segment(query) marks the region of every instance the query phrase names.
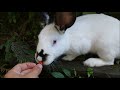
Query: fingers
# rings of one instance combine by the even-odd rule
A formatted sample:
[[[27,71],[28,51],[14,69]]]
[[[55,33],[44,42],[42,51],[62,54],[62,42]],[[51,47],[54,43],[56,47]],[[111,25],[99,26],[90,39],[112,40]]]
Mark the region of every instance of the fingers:
[[[29,75],[28,73],[26,77],[29,78],[38,78],[38,75],[41,73],[42,69],[42,65],[41,64],[37,64],[31,71],[30,73],[29,71]]]
[[[23,71],[22,70],[21,75],[25,75],[29,73],[29,71],[30,73],[32,69],[28,69]]]
[[[5,77],[9,77],[22,78],[38,78],[38,75],[41,73],[42,69],[42,65],[41,64],[37,64],[37,65],[34,63],[29,63],[31,62],[28,63],[18,64],[11,69],[5,76]]]
[[[17,73],[19,74],[20,73],[25,70],[33,68],[35,65],[36,67],[36,64],[31,62],[26,62],[28,63],[18,64],[15,66],[14,66],[12,70]]]

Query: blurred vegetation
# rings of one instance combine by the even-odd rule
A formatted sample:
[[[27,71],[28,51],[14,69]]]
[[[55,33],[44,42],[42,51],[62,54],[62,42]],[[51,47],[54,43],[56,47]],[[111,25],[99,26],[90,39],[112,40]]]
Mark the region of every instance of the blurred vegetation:
[[[15,65],[18,63],[30,61],[33,62],[34,60],[34,54],[36,50],[36,47],[38,39],[38,35],[43,26],[41,25],[45,24],[45,20],[41,12],[0,12],[0,77],[3,77],[5,73]],[[120,19],[120,12],[104,12],[104,13],[115,17],[119,19]],[[77,16],[85,14],[97,13],[95,12],[77,12]]]
[[[29,61],[33,61],[34,59],[34,55],[36,48],[36,47],[38,36],[39,33],[42,28],[42,23],[44,23],[43,17],[42,16],[40,12],[0,12],[0,74],[3,74],[1,76],[5,73],[16,64],[19,63]]]

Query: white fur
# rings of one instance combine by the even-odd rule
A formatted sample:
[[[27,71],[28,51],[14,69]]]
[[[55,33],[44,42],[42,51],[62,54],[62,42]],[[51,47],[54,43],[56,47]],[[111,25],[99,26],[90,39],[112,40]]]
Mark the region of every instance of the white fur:
[[[108,65],[113,65],[114,63],[114,59],[120,57],[120,21],[110,16],[109,16],[102,14],[90,14],[88,15],[78,16],[74,24],[69,28],[68,28],[64,34],[56,30],[54,23],[45,26],[45,27],[38,36],[39,40],[37,47],[37,52],[40,52],[41,48],[42,49],[46,52],[43,52],[49,54],[46,61],[45,60],[44,65],[48,65],[53,62],[55,58],[59,57],[60,55],[64,54],[68,55],[62,59],[70,61],[74,59],[78,56],[83,54],[87,54],[89,52],[96,53],[101,58],[91,58],[85,61],[84,60],[84,65],[91,66],[89,67]],[[52,45],[53,40],[57,40],[57,43],[54,45]],[[36,59],[39,60],[40,56]]]

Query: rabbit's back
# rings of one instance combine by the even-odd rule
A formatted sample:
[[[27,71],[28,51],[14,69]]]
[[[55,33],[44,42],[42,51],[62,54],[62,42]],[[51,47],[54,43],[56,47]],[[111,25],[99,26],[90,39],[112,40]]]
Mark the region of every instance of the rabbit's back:
[[[73,26],[68,29],[65,34],[69,37],[69,41],[71,42],[71,47],[74,49],[81,51],[82,50],[78,50],[82,48],[80,47],[83,46],[87,48],[87,51],[91,50],[92,52],[96,52],[97,50],[103,48],[101,49],[105,49],[107,46],[108,50],[109,48],[113,48],[115,52],[115,55],[118,56],[120,55],[120,42],[119,44],[120,40],[120,21],[117,19],[113,17],[107,15],[101,14],[92,14],[88,15],[84,15],[79,17],[77,17],[76,21]]]
[[[117,19],[113,17],[107,15],[101,14],[88,14],[90,15],[85,15],[77,17],[76,21],[75,21],[74,25],[67,29],[69,30],[65,31],[71,33],[76,33],[80,32],[83,33],[90,32],[94,32],[99,33],[97,32],[101,33],[110,32],[110,33],[115,31],[119,32],[120,31],[119,27],[120,21]]]

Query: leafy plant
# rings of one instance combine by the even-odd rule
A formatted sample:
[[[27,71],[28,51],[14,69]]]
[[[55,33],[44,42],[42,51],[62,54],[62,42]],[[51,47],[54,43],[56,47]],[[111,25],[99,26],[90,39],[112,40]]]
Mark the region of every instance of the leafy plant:
[[[63,68],[62,67],[62,71],[60,72],[51,72],[51,75],[56,78],[81,78],[81,76],[77,74],[76,70],[75,69],[71,70]]]
[[[0,65],[1,63],[0,68],[0,76],[2,77],[4,74],[5,73],[11,68],[18,63],[29,62],[27,61],[33,62],[34,60],[34,58],[35,50],[31,50],[29,44],[27,44],[27,43],[20,40],[20,38],[19,40],[17,36],[14,36],[12,37],[5,42],[4,44],[0,45],[1,54],[0,59]]]
[[[72,75],[70,71],[70,70],[63,68],[62,70],[67,77],[71,77]]]
[[[65,78],[65,77],[62,73],[58,72],[52,72],[51,75],[56,78]]]
[[[0,46],[0,49],[3,49],[4,46],[5,50],[5,61],[9,61],[15,58],[17,58],[17,61],[21,63],[21,62],[32,61],[34,60],[34,55],[35,51],[31,50],[28,44],[25,42],[19,40],[15,40],[18,38],[16,36],[16,39],[14,35],[12,38],[8,40],[3,44]]]
[[[87,68],[87,72],[88,78],[93,77],[94,78],[93,72],[93,68]]]
[[[86,78],[81,76],[82,75],[79,75],[75,69],[71,70],[69,70],[64,68],[63,67],[61,72],[57,71],[59,72],[51,72],[51,75],[55,78]],[[87,68],[87,78],[94,78],[93,71],[93,69],[91,68]]]
[[[36,48],[37,41],[38,39],[38,35],[40,31],[42,28],[41,24],[43,21],[40,12],[0,12],[0,76],[2,76],[5,72],[3,74],[3,70],[4,71],[11,68],[18,63],[30,61],[33,61],[34,59],[34,55]]]

